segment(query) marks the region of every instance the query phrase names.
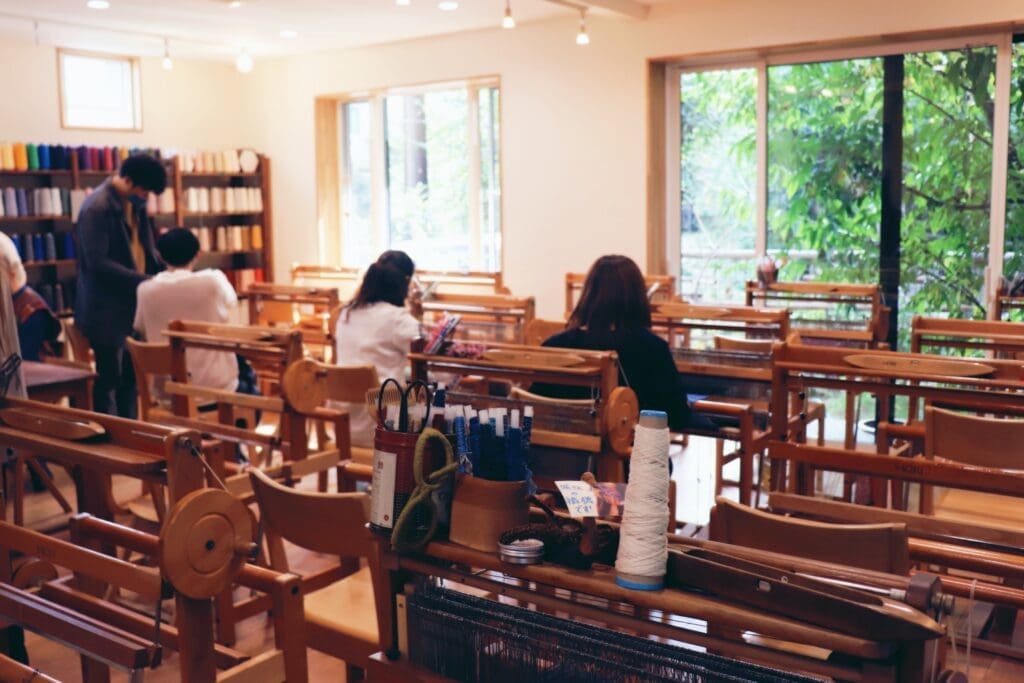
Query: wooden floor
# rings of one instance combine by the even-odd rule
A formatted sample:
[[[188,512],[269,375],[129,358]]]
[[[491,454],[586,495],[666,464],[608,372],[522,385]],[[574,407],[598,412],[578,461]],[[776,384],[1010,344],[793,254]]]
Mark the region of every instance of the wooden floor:
[[[679,521],[699,524],[706,523],[708,510],[714,501],[713,443],[710,439],[692,438],[688,448],[673,450],[674,479],[679,490]],[[61,681],[81,681],[78,655],[67,648],[32,634],[27,634],[26,641],[32,665]],[[996,683],[1024,681],[1024,662],[992,656],[975,650],[971,658],[970,680]],[[258,653],[271,647],[274,635],[264,616],[256,616],[240,624],[236,649],[248,653]],[[26,522],[29,526],[51,527],[63,520],[58,505],[47,494],[32,494],[27,497]],[[310,681],[345,681],[344,668],[340,661],[309,649],[308,656]],[[287,549],[293,570],[302,573],[314,570],[331,559],[291,546]],[[164,663],[156,670],[146,672],[144,680],[160,683],[180,680],[176,654],[167,651]],[[115,495],[120,501],[129,498],[139,491],[139,483],[127,479],[115,481]],[[56,479],[69,500],[74,501],[73,486],[64,471],[54,467]],[[965,669],[963,643],[958,643],[960,670]],[[128,681],[127,675],[113,671],[112,681]],[[1018,618],[1017,632],[1024,636],[1024,619]],[[736,490],[726,489],[725,494],[735,498]],[[302,485],[313,486],[312,478],[308,478]],[[1024,642],[1014,642],[1016,646],[1024,648]]]

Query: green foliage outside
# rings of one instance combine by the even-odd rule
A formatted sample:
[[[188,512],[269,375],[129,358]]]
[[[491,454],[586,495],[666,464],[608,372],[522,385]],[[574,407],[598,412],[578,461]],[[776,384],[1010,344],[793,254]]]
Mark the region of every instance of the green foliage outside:
[[[769,67],[767,244],[769,251],[784,262],[780,279],[871,283],[878,281],[882,147],[883,59],[874,58]],[[984,318],[985,308],[982,291],[988,255],[995,78],[995,48],[986,47],[955,51],[907,54],[904,63],[903,215],[901,229],[901,330],[908,329],[913,314],[946,314],[956,317]],[[736,293],[737,284],[754,276],[753,242],[756,204],[756,70],[742,69],[684,74],[681,85],[683,254],[704,251],[699,259],[683,259],[683,280],[693,292]],[[1024,270],[1024,166],[1015,151],[1024,138],[1024,50],[1016,49],[1012,92],[1005,272],[1009,275]],[[705,252],[748,250],[750,255],[726,259]]]

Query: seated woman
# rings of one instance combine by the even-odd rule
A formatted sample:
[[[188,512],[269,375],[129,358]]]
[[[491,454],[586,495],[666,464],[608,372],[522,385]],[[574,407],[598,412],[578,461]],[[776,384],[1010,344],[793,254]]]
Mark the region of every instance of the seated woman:
[[[27,279],[20,255],[13,241],[4,233],[0,232],[0,276],[8,280],[12,296],[21,356],[25,361],[41,361],[41,352],[50,355],[58,355],[57,340],[62,330],[60,323],[45,300],[33,289],[27,285]]]
[[[403,271],[379,261],[370,266],[366,272],[356,296],[341,310],[335,330],[336,346],[336,362],[340,365],[374,365],[381,381],[391,376],[403,383],[411,342],[420,336],[419,322],[406,310],[405,303],[411,278]],[[352,445],[372,447],[375,425],[364,404],[341,404],[349,410]],[[413,263],[409,258],[409,273]]]
[[[566,330],[547,339],[544,346],[593,350],[614,350],[618,355],[620,366],[620,384],[631,387],[636,394],[641,410],[660,410],[667,413],[669,426],[674,432],[689,429],[716,430],[715,426],[705,417],[691,410],[667,342],[651,332],[651,312],[643,276],[637,265],[626,256],[608,255],[600,258],[592,265],[586,277],[580,298],[566,326]],[[577,387],[535,384],[530,390],[554,398],[587,398],[587,390]]]

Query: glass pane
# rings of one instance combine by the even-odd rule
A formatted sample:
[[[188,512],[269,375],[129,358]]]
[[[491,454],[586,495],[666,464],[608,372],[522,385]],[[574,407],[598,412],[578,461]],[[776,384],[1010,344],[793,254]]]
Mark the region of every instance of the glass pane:
[[[1018,279],[1024,283],[1024,43],[1014,43],[1012,49],[1012,64],[1009,131],[1009,141],[1006,200],[1007,204],[1004,247],[1004,278],[1011,286],[1016,284]],[[1006,317],[1021,320],[1022,312],[1018,310]],[[1024,295],[1024,287],[1013,291]]]
[[[468,217],[469,151],[467,90],[463,88],[406,95],[391,95],[386,98],[387,168],[390,248],[403,250],[416,255],[418,268],[444,270],[469,270],[472,261]]]
[[[137,128],[134,65],[131,59],[97,57],[60,53],[64,113],[63,126],[68,127],[131,129]]]
[[[883,64],[881,59],[861,59],[769,67],[768,74],[769,103],[768,122],[768,249],[780,263],[780,281],[808,280],[859,283],[877,283],[880,219]]]
[[[342,194],[343,227],[342,232],[342,251],[344,265],[360,267],[373,261],[376,250],[373,243],[371,153],[371,103],[367,101],[356,101],[343,104],[342,118],[344,147],[344,168]]]
[[[992,148],[992,125],[990,116],[994,108],[996,50],[993,46],[953,51],[908,54],[905,58],[903,214],[901,236],[900,330],[909,329],[914,314],[947,314],[953,317],[985,318],[983,284],[988,252]]]
[[[681,74],[681,174],[681,295],[688,300],[710,302],[742,301],[744,280],[753,277],[756,221],[756,69],[734,69]]]
[[[488,271],[497,271],[501,269],[501,193],[500,168],[500,93],[498,88],[487,87],[479,89],[480,164],[481,168],[480,197],[480,221],[482,256],[481,269]]]

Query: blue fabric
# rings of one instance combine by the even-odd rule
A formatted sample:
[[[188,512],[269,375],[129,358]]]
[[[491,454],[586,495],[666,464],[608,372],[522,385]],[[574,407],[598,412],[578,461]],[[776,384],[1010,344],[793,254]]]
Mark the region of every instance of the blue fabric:
[[[50,162],[51,164],[50,153],[51,147],[44,144],[39,146],[37,151],[38,155],[39,168],[44,169],[51,169]]]
[[[27,205],[27,196],[24,188],[15,188],[14,192],[16,201],[17,213],[18,216],[25,216],[29,215]]]
[[[76,325],[91,342],[119,347],[131,333],[135,314],[137,286],[151,274],[158,272],[160,263],[154,249],[154,240],[151,224],[145,210],[133,205],[141,244],[146,258],[146,274],[137,272],[132,254],[128,227],[125,221],[122,201],[108,178],[83,203],[75,230],[79,252],[77,282],[74,307]]]
[[[17,203],[15,189],[12,187],[6,187],[3,191],[4,212],[7,217],[16,217],[18,213]]]
[[[63,242],[63,258],[68,259],[74,259],[76,256],[76,252],[74,239],[74,235],[70,232],[63,233],[64,237]]]

